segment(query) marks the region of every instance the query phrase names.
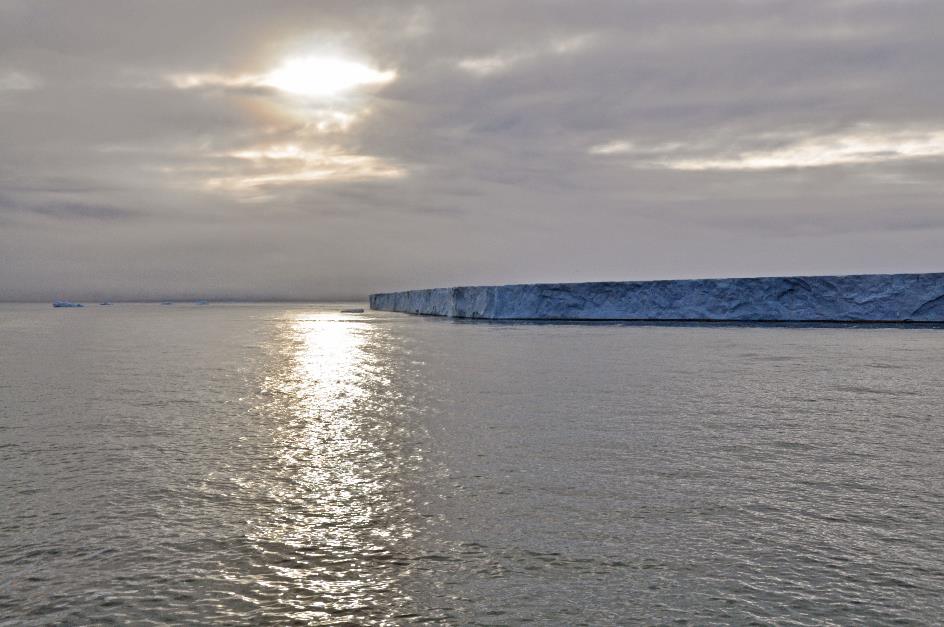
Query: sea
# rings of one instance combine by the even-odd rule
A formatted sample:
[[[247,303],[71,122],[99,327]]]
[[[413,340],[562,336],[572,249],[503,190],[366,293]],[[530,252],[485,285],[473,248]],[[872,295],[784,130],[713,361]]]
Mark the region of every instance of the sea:
[[[0,304],[0,624],[479,624],[618,625],[630,624],[927,625],[944,619],[944,328],[912,327],[498,323],[421,317],[386,312],[340,313],[354,304],[120,304],[56,310],[48,304]]]

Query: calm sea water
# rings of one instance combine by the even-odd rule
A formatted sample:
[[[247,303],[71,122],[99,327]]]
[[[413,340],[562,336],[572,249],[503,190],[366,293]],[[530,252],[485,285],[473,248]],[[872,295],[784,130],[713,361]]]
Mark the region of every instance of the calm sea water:
[[[0,305],[0,620],[11,623],[134,621],[257,623],[669,623],[936,623],[944,611],[944,329],[893,329],[503,324],[450,321],[385,313],[339,314],[339,306],[253,305],[119,305],[70,310],[37,305]]]

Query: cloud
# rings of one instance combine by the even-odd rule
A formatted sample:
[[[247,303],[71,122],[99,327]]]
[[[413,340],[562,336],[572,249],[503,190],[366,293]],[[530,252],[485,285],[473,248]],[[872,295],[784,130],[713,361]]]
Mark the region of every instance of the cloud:
[[[6,72],[0,71],[0,91],[25,91],[38,88],[42,83],[37,77],[27,74],[15,71],[8,71]]]
[[[900,3],[824,0],[818,3],[587,0],[375,3],[218,0],[137,4],[89,0],[80,4],[19,2],[0,4],[0,191],[0,298],[82,297],[83,291],[158,297],[187,293],[295,298],[362,296],[372,290],[461,283],[860,271],[940,269],[940,181],[944,173],[944,83],[938,80],[944,4],[928,0]]]
[[[226,75],[213,73],[174,74],[167,77],[174,88],[185,90],[218,88],[260,99],[259,105],[270,118],[284,126],[280,131],[257,134],[257,141],[245,146],[219,151],[207,144],[193,150],[194,161],[183,168],[167,165],[161,169],[171,174],[189,174],[196,177],[195,184],[206,190],[228,192],[243,200],[266,201],[273,200],[272,189],[279,186],[402,178],[408,174],[404,167],[373,155],[352,153],[337,143],[372,112],[362,94],[346,95],[353,90],[390,83],[397,77],[394,70],[380,71],[362,63],[326,56],[291,57],[267,73]]]
[[[512,53],[503,55],[498,54],[487,56],[462,59],[458,63],[459,68],[471,73],[485,76],[499,72],[509,67],[518,61],[526,57],[525,55]]]
[[[535,60],[551,55],[566,55],[578,52],[592,43],[593,39],[592,35],[585,33],[551,40],[539,46],[523,47],[483,56],[463,58],[456,63],[461,70],[480,76],[487,76],[505,71],[520,63]]]
[[[742,171],[790,168],[809,168],[866,164],[879,164],[885,162],[944,157],[944,131],[928,130],[922,132],[906,131],[864,131],[860,130],[826,136],[816,136],[786,141],[784,145],[767,149],[742,151],[733,155],[727,154],[723,146],[714,146],[715,152],[704,145],[678,143],[644,146],[627,141],[617,140],[593,146],[587,151],[592,155],[630,157],[643,167],[662,167],[675,170],[692,171],[718,170],[723,171]],[[758,139],[762,142],[769,134]]]
[[[48,200],[44,202],[23,203],[14,197],[0,197],[0,213],[9,219],[40,218],[54,220],[60,222],[87,221],[85,220],[100,221],[125,220],[134,216],[134,212],[125,209],[109,206],[67,201]]]
[[[219,156],[240,162],[238,175],[231,172],[224,176],[207,179],[206,184],[209,189],[223,189],[239,191],[289,184],[362,180],[376,178],[400,178],[407,175],[404,169],[369,155],[346,154],[336,147],[312,149],[293,144],[256,147],[252,149],[234,151]]]
[[[264,74],[242,74],[228,75],[216,73],[180,73],[168,75],[167,80],[177,89],[212,88],[251,89],[268,88],[289,94],[311,98],[328,98],[358,87],[387,84],[398,76],[394,70],[380,71],[358,62],[331,57],[307,56],[284,60],[279,66]]]

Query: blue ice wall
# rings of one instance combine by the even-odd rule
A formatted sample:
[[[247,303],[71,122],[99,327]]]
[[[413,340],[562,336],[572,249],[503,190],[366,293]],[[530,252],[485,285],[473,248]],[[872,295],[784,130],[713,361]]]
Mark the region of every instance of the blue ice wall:
[[[641,320],[776,321],[944,322],[944,273],[787,277],[538,284],[441,288],[374,294],[370,296],[371,309],[463,318],[542,320]]]

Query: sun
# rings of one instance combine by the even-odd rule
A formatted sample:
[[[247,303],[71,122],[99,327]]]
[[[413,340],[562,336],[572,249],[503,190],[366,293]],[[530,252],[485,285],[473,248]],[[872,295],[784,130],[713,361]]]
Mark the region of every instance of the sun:
[[[262,84],[293,94],[310,97],[321,97],[334,96],[357,87],[389,83],[396,78],[396,71],[380,71],[358,62],[338,58],[309,56],[289,59],[264,77]]]

